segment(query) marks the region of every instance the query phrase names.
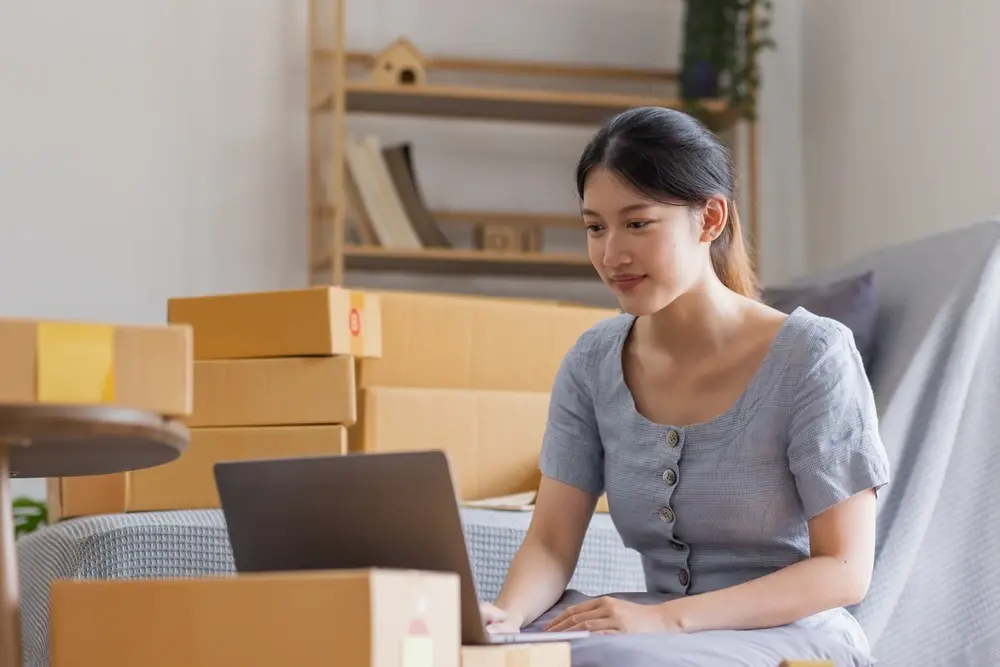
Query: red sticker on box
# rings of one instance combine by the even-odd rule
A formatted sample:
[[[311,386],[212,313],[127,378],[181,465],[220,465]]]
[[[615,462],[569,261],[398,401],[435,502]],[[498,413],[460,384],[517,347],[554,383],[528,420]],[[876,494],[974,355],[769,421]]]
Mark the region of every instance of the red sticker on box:
[[[359,311],[353,307],[349,314],[349,329],[352,335],[356,337],[360,334],[361,328],[361,320]]]
[[[408,634],[403,640],[401,651],[401,667],[433,667],[434,659],[433,641],[430,635],[430,631],[423,619],[418,618],[411,623]]]

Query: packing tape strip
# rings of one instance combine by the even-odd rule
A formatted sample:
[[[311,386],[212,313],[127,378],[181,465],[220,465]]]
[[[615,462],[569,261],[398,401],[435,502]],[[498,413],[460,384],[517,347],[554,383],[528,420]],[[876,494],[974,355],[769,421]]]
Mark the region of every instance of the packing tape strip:
[[[401,660],[401,667],[434,667],[434,654],[433,641],[430,636],[411,636],[403,638],[400,654]]]
[[[107,404],[115,401],[115,379],[114,354],[115,328],[110,325],[83,323],[51,322],[41,322],[37,325],[36,340],[36,400],[40,403]]]
[[[365,296],[363,292],[351,290],[350,295],[350,308],[348,322],[350,337],[350,349],[351,355],[356,357],[361,356],[364,352],[365,347],[364,342],[365,333],[364,328]]]

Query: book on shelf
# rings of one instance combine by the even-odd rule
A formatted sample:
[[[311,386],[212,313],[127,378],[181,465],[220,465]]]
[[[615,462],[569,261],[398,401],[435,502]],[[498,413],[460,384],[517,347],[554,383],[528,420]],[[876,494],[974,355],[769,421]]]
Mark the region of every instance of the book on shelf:
[[[346,148],[347,167],[358,190],[360,203],[380,245],[401,249],[419,249],[421,244],[407,218],[405,211],[392,183],[385,162],[381,158],[381,146],[377,137],[370,135],[360,138],[348,137]]]
[[[400,250],[416,250],[426,248],[450,248],[451,244],[438,226],[432,214],[426,207],[417,182],[410,147],[407,143],[384,147],[376,135],[367,135],[362,137],[348,136],[346,151],[347,167],[346,180],[348,240],[357,245],[376,246]]]
[[[416,233],[425,247],[438,248],[451,248],[452,244],[442,231],[430,210],[426,206],[419,187],[412,157],[412,149],[410,143],[403,143],[387,147],[382,152],[390,174]]]
[[[360,246],[377,246],[381,244],[371,219],[363,204],[356,180],[350,170],[346,170],[344,178],[345,194],[345,216],[344,227],[346,231],[346,240],[348,244]]]

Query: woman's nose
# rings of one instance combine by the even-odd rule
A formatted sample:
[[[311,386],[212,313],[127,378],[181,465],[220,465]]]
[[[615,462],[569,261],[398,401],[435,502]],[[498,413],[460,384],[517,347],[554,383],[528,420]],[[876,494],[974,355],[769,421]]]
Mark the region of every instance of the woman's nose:
[[[613,267],[628,263],[630,260],[630,254],[626,241],[614,232],[610,232],[604,236],[603,260],[604,264],[609,267]]]

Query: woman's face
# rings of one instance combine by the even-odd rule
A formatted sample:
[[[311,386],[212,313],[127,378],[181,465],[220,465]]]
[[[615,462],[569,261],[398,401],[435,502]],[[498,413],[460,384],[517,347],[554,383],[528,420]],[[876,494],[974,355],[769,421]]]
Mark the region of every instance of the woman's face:
[[[587,231],[589,256],[599,275],[615,294],[623,310],[636,315],[647,315],[661,310],[690,288],[711,271],[709,244],[715,236],[705,223],[719,205],[723,206],[721,220],[725,220],[725,201],[713,199],[704,209],[695,210],[685,205],[668,205],[652,201],[637,192],[604,168],[597,167],[587,177],[582,206],[583,221]]]

